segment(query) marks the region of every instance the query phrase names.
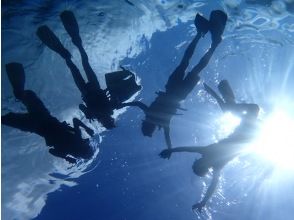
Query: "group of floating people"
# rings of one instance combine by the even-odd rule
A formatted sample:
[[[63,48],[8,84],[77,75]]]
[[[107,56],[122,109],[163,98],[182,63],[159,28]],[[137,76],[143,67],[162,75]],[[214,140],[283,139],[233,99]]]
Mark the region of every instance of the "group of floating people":
[[[70,36],[73,43],[78,49],[81,55],[82,65],[87,77],[87,82],[82,76],[79,70],[72,60],[70,52],[64,47],[58,38],[48,26],[44,25],[37,29],[37,35],[46,46],[61,56],[65,61],[81,94],[83,103],[78,106],[88,120],[98,120],[106,129],[114,129],[115,121],[112,116],[115,109],[120,109],[130,105],[141,108],[145,115],[141,128],[143,135],[151,137],[157,128],[163,128],[167,148],[158,155],[162,158],[169,159],[174,152],[188,152],[201,154],[201,158],[196,160],[192,167],[195,174],[202,177],[212,170],[213,174],[212,181],[203,199],[192,207],[195,210],[201,211],[216,189],[222,168],[230,161],[242,153],[247,143],[254,138],[259,110],[259,106],[255,104],[237,103],[235,96],[228,81],[223,80],[217,85],[220,95],[204,82],[204,90],[214,98],[223,112],[230,112],[239,117],[241,122],[234,132],[224,139],[206,146],[191,146],[173,147],[170,136],[170,123],[173,116],[177,115],[178,110],[184,110],[180,105],[199,82],[201,72],[208,64],[216,48],[221,42],[227,19],[227,15],[219,10],[211,12],[209,20],[197,14],[194,21],[197,31],[196,35],[188,46],[180,63],[169,78],[164,91],[159,91],[155,100],[148,106],[139,101],[126,102],[132,95],[141,90],[141,86],[137,84],[135,74],[123,68],[119,71],[105,74],[107,89],[102,89],[95,73],[89,63],[87,54],[82,44],[78,24],[72,11],[65,11],[60,14],[61,21],[65,29]],[[81,137],[81,127],[91,136],[95,135],[93,131],[77,118],[73,118],[73,127],[66,122],[60,121],[52,115],[34,91],[25,89],[25,72],[21,63],[8,63],[5,68],[13,90],[14,96],[25,105],[28,113],[15,113],[11,112],[1,117],[2,124],[28,132],[36,133],[44,138],[51,154],[64,159],[71,163],[76,163],[78,159],[90,159],[94,153],[89,140]],[[205,36],[209,31],[211,35],[211,46],[190,72],[186,73],[190,60],[200,39]]]

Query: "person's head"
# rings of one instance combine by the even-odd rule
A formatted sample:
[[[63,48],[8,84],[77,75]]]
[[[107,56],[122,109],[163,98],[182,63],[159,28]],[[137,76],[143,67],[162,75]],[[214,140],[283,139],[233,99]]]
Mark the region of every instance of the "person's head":
[[[193,164],[192,168],[194,173],[199,176],[203,177],[204,176],[208,173],[210,167],[205,159],[206,158],[202,158],[195,160],[195,162]]]
[[[155,131],[156,125],[147,121],[148,120],[143,120],[142,123],[141,129],[144,136],[147,136],[152,137],[153,132]]]

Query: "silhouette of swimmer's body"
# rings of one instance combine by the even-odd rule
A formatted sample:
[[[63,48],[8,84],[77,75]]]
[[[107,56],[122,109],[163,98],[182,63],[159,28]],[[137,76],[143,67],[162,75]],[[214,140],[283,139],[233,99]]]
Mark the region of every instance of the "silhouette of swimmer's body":
[[[73,123],[74,127],[69,126],[66,122],[60,122],[57,118],[53,117],[43,103],[33,91],[29,90],[24,90],[25,76],[24,70],[22,65],[18,63],[10,63],[6,65],[7,73],[12,86],[15,98],[21,101],[26,107],[28,113],[13,113],[11,112],[3,116],[1,116],[2,124],[22,130],[22,131],[35,133],[41,136],[45,139],[47,146],[52,147],[48,150],[52,155],[63,158],[71,163],[75,163],[77,158],[90,159],[94,153],[89,143],[89,139],[83,139],[81,136],[81,132],[79,127],[83,127],[87,133],[91,136],[94,134],[93,130],[84,125],[79,119],[73,117]]]
[[[115,127],[114,120],[112,117],[113,111],[116,107],[118,103],[126,100],[136,92],[142,88],[136,84],[135,75],[131,72],[123,68],[123,71],[119,71],[107,74],[106,75],[106,83],[113,84],[113,82],[121,82],[121,84],[117,83],[110,88],[104,89],[106,90],[101,89],[99,82],[92,68],[89,63],[87,55],[82,45],[82,41],[80,37],[78,24],[74,15],[71,11],[65,11],[60,14],[60,17],[64,27],[70,36],[74,45],[78,48],[81,55],[82,63],[84,69],[88,80],[87,84],[76,66],[72,61],[70,53],[62,44],[56,35],[45,25],[38,28],[37,33],[42,42],[65,59],[67,65],[71,71],[74,80],[76,85],[80,91],[85,104],[80,104],[79,108],[89,120],[96,119],[101,122],[104,127],[108,129]]]
[[[221,11],[213,11],[210,16],[210,21],[209,21],[197,14],[195,20],[195,25],[197,29],[197,34],[187,48],[180,64],[170,76],[166,85],[165,86],[166,91],[157,93],[157,98],[153,101],[149,107],[139,101],[124,103],[120,107],[129,106],[136,106],[142,109],[145,114],[145,119],[143,120],[141,128],[143,135],[151,137],[157,126],[164,129],[165,138],[168,148],[171,148],[171,142],[169,133],[170,127],[170,123],[172,116],[177,115],[177,109],[183,110],[185,109],[180,108],[180,102],[185,99],[199,81],[199,74],[207,65],[215,49],[221,41],[221,36],[224,30],[227,18],[226,14]],[[194,50],[200,38],[204,36],[209,31],[211,32],[212,42],[210,49],[205,54],[194,68],[185,77],[185,72],[189,64],[189,62],[194,52]]]
[[[211,167],[213,171],[213,179],[202,201],[194,205],[193,209],[201,210],[212,195],[217,185],[222,168],[230,161],[243,152],[246,148],[246,144],[250,142],[255,136],[257,125],[257,119],[259,111],[258,105],[254,104],[237,104],[233,93],[227,81],[225,80],[220,82],[218,87],[223,97],[223,99],[218,96],[212,89],[205,84],[206,91],[214,97],[223,111],[229,111],[239,116],[241,120],[240,124],[230,136],[216,143],[206,146],[178,147],[171,149],[164,150],[159,154],[163,158],[169,158],[173,152],[187,152],[198,153],[202,155],[202,157],[194,162],[193,167],[192,167],[195,174],[199,176],[205,176]]]

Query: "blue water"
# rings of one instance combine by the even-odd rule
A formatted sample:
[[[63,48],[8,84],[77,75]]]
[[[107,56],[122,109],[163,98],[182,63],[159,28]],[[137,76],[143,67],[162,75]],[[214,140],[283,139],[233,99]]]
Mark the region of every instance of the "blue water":
[[[173,145],[206,145],[223,137],[219,119],[222,115],[216,104],[203,90],[202,81],[214,86],[222,79],[229,79],[238,100],[258,103],[262,109],[262,114],[267,115],[277,106],[286,104],[294,118],[293,98],[294,16],[294,2],[290,0],[278,1],[267,0],[181,1],[137,1],[133,0],[75,1],[2,1],[2,30],[1,89],[2,115],[10,111],[24,111],[24,107],[15,101],[5,71],[5,64],[11,62],[22,62],[26,72],[26,87],[35,90],[53,115],[59,119],[69,121],[74,116],[78,117],[94,129],[96,134],[93,140],[98,145],[95,158],[87,163],[72,167],[61,159],[51,156],[42,138],[36,135],[3,126],[1,131],[2,141],[2,219],[78,219],[128,220],[235,219],[293,219],[294,199],[294,178],[293,171],[274,169],[266,176],[262,172],[269,162],[257,157],[240,158],[225,166],[218,189],[202,214],[191,212],[192,205],[200,201],[211,177],[199,178],[193,174],[191,167],[197,155],[189,154],[174,154],[169,161],[156,156],[165,146],[163,131],[156,131],[151,139],[141,134],[140,124],[145,115],[138,109],[134,108],[116,112],[117,128],[107,132],[97,123],[90,124],[78,110],[80,95],[63,60],[43,45],[35,35],[36,28],[44,24],[50,26],[73,55],[74,62],[82,69],[78,51],[72,44],[59,19],[59,13],[66,9],[73,11],[77,18],[84,46],[89,56],[90,63],[103,85],[105,73],[117,70],[121,64],[135,72],[143,87],[142,91],[132,98],[150,104],[156,96],[155,91],[163,90],[168,77],[180,61],[188,44],[196,33],[193,20],[197,11],[208,17],[212,10],[220,9],[226,12],[229,18],[222,42],[215,52],[209,64],[201,74],[201,82],[181,105],[188,110],[181,116],[173,117],[171,125],[171,136]],[[197,63],[210,44],[209,33],[197,46],[190,68]]]

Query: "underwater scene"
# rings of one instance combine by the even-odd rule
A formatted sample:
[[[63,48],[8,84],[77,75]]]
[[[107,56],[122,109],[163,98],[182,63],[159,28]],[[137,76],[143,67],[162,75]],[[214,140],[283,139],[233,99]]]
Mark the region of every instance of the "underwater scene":
[[[2,54],[1,65],[1,219],[6,220],[177,220],[199,219],[218,220],[292,220],[294,215],[294,66],[294,0],[60,0],[2,0],[1,11]]]

